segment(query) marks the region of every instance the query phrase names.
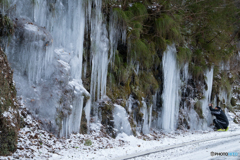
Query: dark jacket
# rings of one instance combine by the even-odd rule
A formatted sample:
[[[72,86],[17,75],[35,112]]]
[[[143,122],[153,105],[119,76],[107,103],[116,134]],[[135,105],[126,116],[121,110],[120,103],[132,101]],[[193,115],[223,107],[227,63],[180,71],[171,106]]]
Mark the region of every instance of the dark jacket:
[[[215,116],[216,116],[216,118],[218,121],[219,122],[225,126],[228,126],[229,124],[229,123],[228,119],[226,115],[222,110],[221,108],[217,106],[217,109],[211,108],[213,107],[209,107],[210,111],[211,109],[211,114]]]

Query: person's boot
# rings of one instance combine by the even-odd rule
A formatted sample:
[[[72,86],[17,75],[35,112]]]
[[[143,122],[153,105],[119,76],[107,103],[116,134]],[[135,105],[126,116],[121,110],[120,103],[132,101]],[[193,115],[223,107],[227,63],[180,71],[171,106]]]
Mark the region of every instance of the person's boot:
[[[229,130],[229,127],[228,127],[224,130],[227,131]]]
[[[219,129],[216,131],[220,132],[225,131],[225,129]]]

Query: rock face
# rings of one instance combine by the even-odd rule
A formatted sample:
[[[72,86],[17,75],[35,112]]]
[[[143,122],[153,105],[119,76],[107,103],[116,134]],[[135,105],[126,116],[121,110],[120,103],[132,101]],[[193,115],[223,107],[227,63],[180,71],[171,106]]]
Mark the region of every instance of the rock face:
[[[15,85],[13,81],[13,73],[8,63],[7,58],[1,48],[0,53],[0,155],[8,155],[14,152],[17,148],[16,143],[17,145],[17,139],[20,120],[19,116],[17,103],[16,100],[16,92]]]

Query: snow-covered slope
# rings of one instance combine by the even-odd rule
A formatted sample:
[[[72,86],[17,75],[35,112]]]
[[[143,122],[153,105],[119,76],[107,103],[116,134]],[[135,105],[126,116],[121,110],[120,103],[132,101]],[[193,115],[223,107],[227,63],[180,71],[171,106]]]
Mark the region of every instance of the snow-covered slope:
[[[40,128],[41,121],[37,121],[33,119],[26,108],[22,108],[20,111],[23,119],[25,123],[25,127],[20,129],[18,141],[18,149],[12,156],[6,157],[0,157],[0,159],[51,159],[55,160],[64,159],[62,160],[73,159],[77,160],[94,159],[102,160],[111,159],[121,159],[121,157],[138,153],[139,154],[158,149],[188,142],[193,142],[212,138],[235,135],[236,134],[240,134],[240,126],[230,121],[230,130],[227,132],[218,132],[188,131],[178,130],[173,133],[168,133],[153,131],[149,134],[142,136],[140,135],[136,137],[122,133],[120,134],[114,139],[104,132],[104,126],[98,123],[91,123],[90,128],[90,134],[72,134],[69,139],[63,138],[57,138],[52,134],[45,131]],[[166,153],[155,155],[155,159],[164,159],[172,158],[169,153],[170,151],[166,151]],[[177,152],[173,155],[182,155],[186,154],[185,148],[173,150],[173,152]],[[154,156],[150,155],[142,159],[154,159]],[[191,145],[186,147],[189,148],[197,146],[195,145]],[[204,147],[205,143],[197,145],[203,145]],[[217,151],[221,153],[221,150]]]

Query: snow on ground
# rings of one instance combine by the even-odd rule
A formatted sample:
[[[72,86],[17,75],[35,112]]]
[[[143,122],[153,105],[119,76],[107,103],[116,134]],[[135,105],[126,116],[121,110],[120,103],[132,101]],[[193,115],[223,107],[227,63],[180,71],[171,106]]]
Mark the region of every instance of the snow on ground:
[[[208,139],[208,141],[201,142],[197,143],[193,143],[180,147],[174,148],[151,154],[139,157],[132,158],[131,160],[159,160],[159,159],[163,160],[167,159],[176,160],[221,160],[229,159],[234,160],[240,160],[240,131],[238,126],[236,129],[229,132],[213,132],[203,135],[204,136],[198,139]],[[235,135],[233,136],[231,138],[231,135]],[[212,138],[214,140],[209,140]],[[173,147],[175,146],[170,146]],[[211,154],[216,154],[214,155]]]
[[[2,113],[2,116],[5,117],[8,122],[11,122],[8,124],[10,124],[14,127],[15,127],[15,123],[17,123],[16,119],[15,115],[16,116],[17,111],[13,109],[10,107],[9,110]]]
[[[130,160],[159,160],[159,159],[163,160],[167,159],[176,160],[203,160],[212,159],[210,160],[217,159],[215,160],[224,159],[230,159],[239,160],[240,158],[240,135],[235,137],[230,137],[222,139],[214,140],[200,143],[192,144],[181,147],[176,148],[155,153],[140,157],[137,157]],[[229,156],[224,155],[220,156],[216,155],[211,155],[212,152],[217,153],[221,153],[226,154],[226,152],[229,153]],[[235,154],[230,154],[230,153],[234,153]]]
[[[230,125],[230,129],[228,132],[198,131],[186,131],[178,130],[173,133],[165,133],[156,131],[152,131],[152,133],[144,136],[140,136],[136,137],[127,135],[123,133],[120,134],[114,139],[104,133],[100,123],[94,124],[93,122],[90,127],[90,134],[86,135],[80,134],[72,134],[69,139],[61,138],[57,138],[53,135],[41,129],[39,123],[35,120],[29,115],[25,115],[26,126],[19,131],[18,148],[16,152],[12,156],[6,157],[0,157],[0,159],[41,159],[57,160],[61,159],[65,160],[72,159],[78,160],[93,159],[103,160],[110,159],[115,159],[119,157],[144,151],[148,150],[157,149],[161,147],[172,145],[179,144],[186,142],[191,142],[204,139],[215,138],[218,136],[228,136],[238,133],[240,134],[240,129],[239,125],[232,123]],[[164,154],[159,155],[155,155],[142,158],[149,159],[158,159],[160,158],[167,159],[170,157],[165,154],[173,154],[170,152],[184,152],[181,150],[188,150],[195,147],[197,145],[191,145],[185,147],[179,148],[173,151],[170,150]],[[201,155],[201,152],[197,153]]]
[[[227,132],[216,132],[210,131],[212,132],[206,131],[207,132],[201,131],[177,131],[174,133],[160,133],[156,131],[154,133],[143,136],[136,137],[127,135],[123,133],[118,135],[115,140],[124,142],[123,146],[114,146],[103,149],[95,150],[89,149],[89,151],[82,150],[82,148],[63,150],[59,152],[62,156],[58,155],[54,155],[51,159],[57,160],[58,159],[99,159],[97,160],[114,159],[127,155],[148,150],[156,149],[160,147],[178,144],[199,140],[212,138],[216,138],[218,136],[223,136],[232,135],[238,133],[240,134],[240,126],[231,122],[230,127],[231,129]],[[113,141],[114,139],[109,140]]]
[[[35,120],[28,114],[26,109],[21,111],[21,118],[25,117],[24,119],[26,126],[20,129],[18,141],[17,150],[12,156],[4,157],[0,157],[1,160],[18,159],[48,159],[52,157],[54,159],[65,159],[64,157],[70,158],[75,152],[79,152],[77,157],[79,157],[79,153],[83,153],[84,156],[83,159],[88,159],[88,152],[92,153],[96,151],[103,150],[107,148],[119,147],[123,146],[128,143],[127,141],[117,140],[119,139],[114,139],[100,131],[102,125],[98,124],[93,124],[91,127],[91,134],[87,135],[79,134],[72,134],[69,139],[61,138],[57,138],[53,135],[43,130],[41,130],[39,122]],[[63,151],[68,151],[67,155],[63,155],[66,153]],[[78,158],[76,159],[82,159]]]

